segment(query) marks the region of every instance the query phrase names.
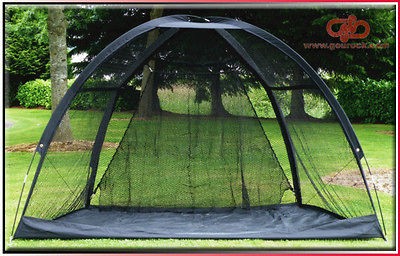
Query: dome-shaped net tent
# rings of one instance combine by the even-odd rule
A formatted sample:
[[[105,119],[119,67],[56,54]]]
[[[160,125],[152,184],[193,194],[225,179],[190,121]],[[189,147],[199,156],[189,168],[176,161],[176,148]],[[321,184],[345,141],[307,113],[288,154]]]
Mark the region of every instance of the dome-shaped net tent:
[[[104,49],[80,74],[53,114],[38,144],[33,161],[37,168],[15,236],[19,238],[88,238],[93,237],[164,238],[366,238],[383,236],[361,163],[364,154],[346,115],[322,80],[303,59],[279,39],[261,29],[241,21],[217,17],[203,18],[180,15],[159,18],[143,24],[127,32]],[[345,170],[359,170],[358,182],[365,184],[364,190],[334,185],[331,178]],[[54,135],[63,118],[68,118],[74,141],[62,142],[54,141]]]

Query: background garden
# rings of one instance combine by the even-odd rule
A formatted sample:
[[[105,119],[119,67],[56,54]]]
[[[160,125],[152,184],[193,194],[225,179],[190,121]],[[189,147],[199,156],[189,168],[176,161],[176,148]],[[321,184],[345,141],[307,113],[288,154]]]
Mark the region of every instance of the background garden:
[[[262,28],[281,38],[303,56],[321,75],[326,81],[351,120],[362,145],[373,172],[386,178],[393,178],[395,165],[394,155],[395,137],[394,127],[395,119],[395,62],[395,7],[370,8],[344,9],[329,9],[313,8],[291,9],[188,9],[164,9],[162,15],[185,13],[203,16],[223,16],[239,18]],[[5,223],[6,238],[10,236],[22,182],[32,156],[29,148],[34,148],[51,114],[52,102],[50,70],[48,24],[48,9],[43,7],[24,7],[11,5],[6,8],[5,28],[6,32],[6,80],[5,111],[7,123],[5,133],[6,192]],[[394,245],[395,224],[394,219],[394,192],[388,188],[391,184],[388,180],[386,185],[378,188],[387,231],[387,242],[377,239],[366,240],[314,241],[215,240],[118,240],[114,239],[76,240],[61,241],[57,240],[16,240],[7,245],[9,249],[84,248],[102,249],[109,248],[134,248],[138,249],[159,248],[253,248],[257,249],[306,248],[348,248],[391,249]],[[141,23],[150,19],[151,9],[91,7],[82,8],[65,8],[63,12],[68,23],[66,36],[68,48],[68,87],[76,76],[95,55],[109,43],[123,33]],[[325,30],[325,23],[335,17],[346,17],[350,14],[354,14],[360,19],[367,20],[371,27],[371,33],[364,41],[378,43],[389,43],[390,47],[386,49],[350,50],[307,50],[303,48],[303,42],[333,42],[337,40],[328,36]],[[117,105],[117,111],[113,117],[117,121],[115,126],[109,128],[116,134],[123,132],[129,115],[128,110],[134,107],[121,100]],[[268,117],[269,105],[265,103],[264,94],[256,90],[251,90],[251,97],[260,104],[255,105],[257,113],[264,113]],[[77,101],[73,107],[76,111],[85,110],[88,106],[103,105],[101,99],[83,98]],[[184,111],[177,100],[172,99],[170,108],[177,112]],[[319,115],[328,115],[322,106],[314,106],[312,111],[320,111]],[[111,135],[107,142],[117,143]],[[26,150],[14,150],[14,148],[23,148]],[[354,184],[340,184],[348,187]],[[71,124],[78,127],[81,123]],[[33,174],[28,179],[28,185]]]

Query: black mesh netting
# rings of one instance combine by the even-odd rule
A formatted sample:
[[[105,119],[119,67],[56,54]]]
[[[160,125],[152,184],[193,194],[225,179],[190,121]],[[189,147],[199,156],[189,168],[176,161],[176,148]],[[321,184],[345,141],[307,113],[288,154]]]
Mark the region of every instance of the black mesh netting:
[[[138,111],[133,117],[119,146],[98,186],[98,204],[104,206],[188,208],[239,207],[246,208],[263,205],[279,204],[284,193],[289,187],[289,183],[251,103],[246,91],[261,87],[238,62],[224,44],[215,44],[216,40],[205,37],[211,31],[186,31],[169,42],[143,69],[151,69],[150,78],[141,82],[145,85]],[[187,44],[176,44],[183,39],[192,41]],[[195,43],[202,43],[204,47],[188,47]]]
[[[318,90],[292,90],[290,91],[276,91],[274,92],[284,113],[289,130],[295,149],[295,156],[300,180],[303,204],[314,205],[326,209],[339,215],[348,218],[373,214],[373,209],[370,203],[366,188],[362,189],[356,190],[341,186],[335,182],[337,176],[350,171],[358,171],[359,175],[353,177],[351,182],[362,184],[363,180],[356,160],[351,150],[350,146],[336,117],[331,108]]]
[[[313,83],[309,76],[305,73],[301,67],[297,64],[286,54],[281,51],[276,47],[253,35],[241,30],[230,30],[229,33],[235,38],[251,57],[263,74],[263,76],[268,83],[268,86],[273,87],[286,87],[298,85],[308,86],[309,85],[313,86]]]
[[[71,150],[63,150],[53,141],[46,155],[26,210],[25,215],[45,219],[53,219],[89,205],[148,209],[217,208],[227,207],[248,209],[255,206],[265,206],[294,202],[292,169],[289,164],[288,147],[282,136],[285,132],[278,123],[276,110],[258,78],[260,74],[254,75],[221,37],[214,30],[182,29],[140,65],[141,57],[146,48],[152,45],[150,38],[162,37],[167,29],[160,29],[143,35],[128,43],[109,58],[88,78],[71,104],[68,114],[71,122],[73,143],[81,145]],[[335,114],[307,75],[287,56],[262,40],[242,31],[229,31],[257,65],[276,99],[286,121],[289,135],[293,144],[303,204],[317,206],[344,217],[355,217],[373,214],[366,190],[346,188],[332,182],[335,176],[345,171],[358,170],[357,162]],[[96,156],[92,147],[100,130],[106,127],[107,131],[102,148],[98,165],[94,164]],[[107,126],[107,114],[111,109],[115,109]]]
[[[69,123],[70,137],[61,140],[55,137],[51,143],[49,149],[44,158],[39,175],[26,209],[25,215],[39,218],[52,219],[67,213],[84,207],[91,173],[90,163],[92,156],[92,149],[105,111],[110,105],[114,92],[106,88],[117,88],[129,82],[131,73],[131,68],[137,57],[146,48],[147,32],[128,43],[117,51],[98,67],[82,86],[81,92],[77,94],[70,104],[70,109],[65,115],[62,123]],[[110,159],[122,135],[127,122],[122,122],[116,130],[110,127],[108,141],[102,153],[103,156],[99,166],[100,172],[104,171],[104,162]],[[136,105],[131,101],[138,100],[131,88],[129,96],[121,92],[116,105],[116,110],[123,110],[132,109]],[[130,83],[134,84],[135,80]]]
[[[64,117],[64,122],[69,123],[68,128],[70,131],[69,138],[56,138],[52,141],[45,157],[35,186],[26,211],[25,215],[30,216],[47,219],[52,219],[59,216],[84,207],[84,202],[87,191],[87,184],[90,173],[89,164],[91,156],[91,151],[103,114],[104,104],[110,97],[110,93],[98,92],[85,92],[77,95],[71,106],[79,106],[81,99],[92,99],[92,105],[86,105],[85,110],[77,109],[70,109]]]
[[[329,104],[316,85],[297,63],[287,55],[274,46],[255,36],[240,30],[232,30],[228,32],[238,41],[256,64],[268,84],[273,89],[273,93],[285,118],[289,134],[293,143],[295,157],[298,173],[303,204],[318,206],[344,217],[352,217],[373,214],[373,209],[365,187],[359,190],[353,190],[335,183],[335,178],[343,173],[354,171],[358,171],[359,175],[353,177],[354,183],[363,183],[361,172],[356,159],[347,140],[339,121]]]

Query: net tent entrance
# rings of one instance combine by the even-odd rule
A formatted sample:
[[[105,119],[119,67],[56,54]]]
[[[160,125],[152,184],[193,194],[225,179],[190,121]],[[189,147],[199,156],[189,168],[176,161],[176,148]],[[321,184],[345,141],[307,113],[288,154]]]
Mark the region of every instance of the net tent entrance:
[[[182,15],[159,18],[143,24],[127,32],[104,49],[84,70],[71,87],[53,114],[39,142],[35,155],[36,171],[14,238],[80,238],[103,237],[146,238],[262,238],[268,239],[335,238],[370,238],[383,236],[361,164],[364,157],[362,149],[345,114],[325,84],[304,60],[280,40],[261,29],[240,21],[217,17],[204,18]],[[53,137],[64,115],[69,116],[74,139],[70,144],[84,143],[88,147],[61,151]],[[365,189],[352,189],[332,184],[330,178],[343,170],[359,170],[359,180],[365,183]]]

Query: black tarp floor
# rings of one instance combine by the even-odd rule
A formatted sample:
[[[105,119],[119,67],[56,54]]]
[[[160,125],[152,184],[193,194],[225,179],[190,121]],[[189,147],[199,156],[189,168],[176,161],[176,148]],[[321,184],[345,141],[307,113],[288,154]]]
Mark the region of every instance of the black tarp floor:
[[[114,209],[103,209],[92,207],[74,212],[54,220],[45,220],[28,217],[22,218],[22,222],[17,231],[15,237],[26,238],[102,238],[106,237],[113,238],[250,238],[275,239],[330,238],[358,238],[381,237],[380,228],[374,215],[348,219],[339,219],[333,215],[311,207],[298,207],[295,203],[264,208],[259,208],[248,210],[238,209],[227,211],[201,212],[194,213],[184,212],[137,212]]]

